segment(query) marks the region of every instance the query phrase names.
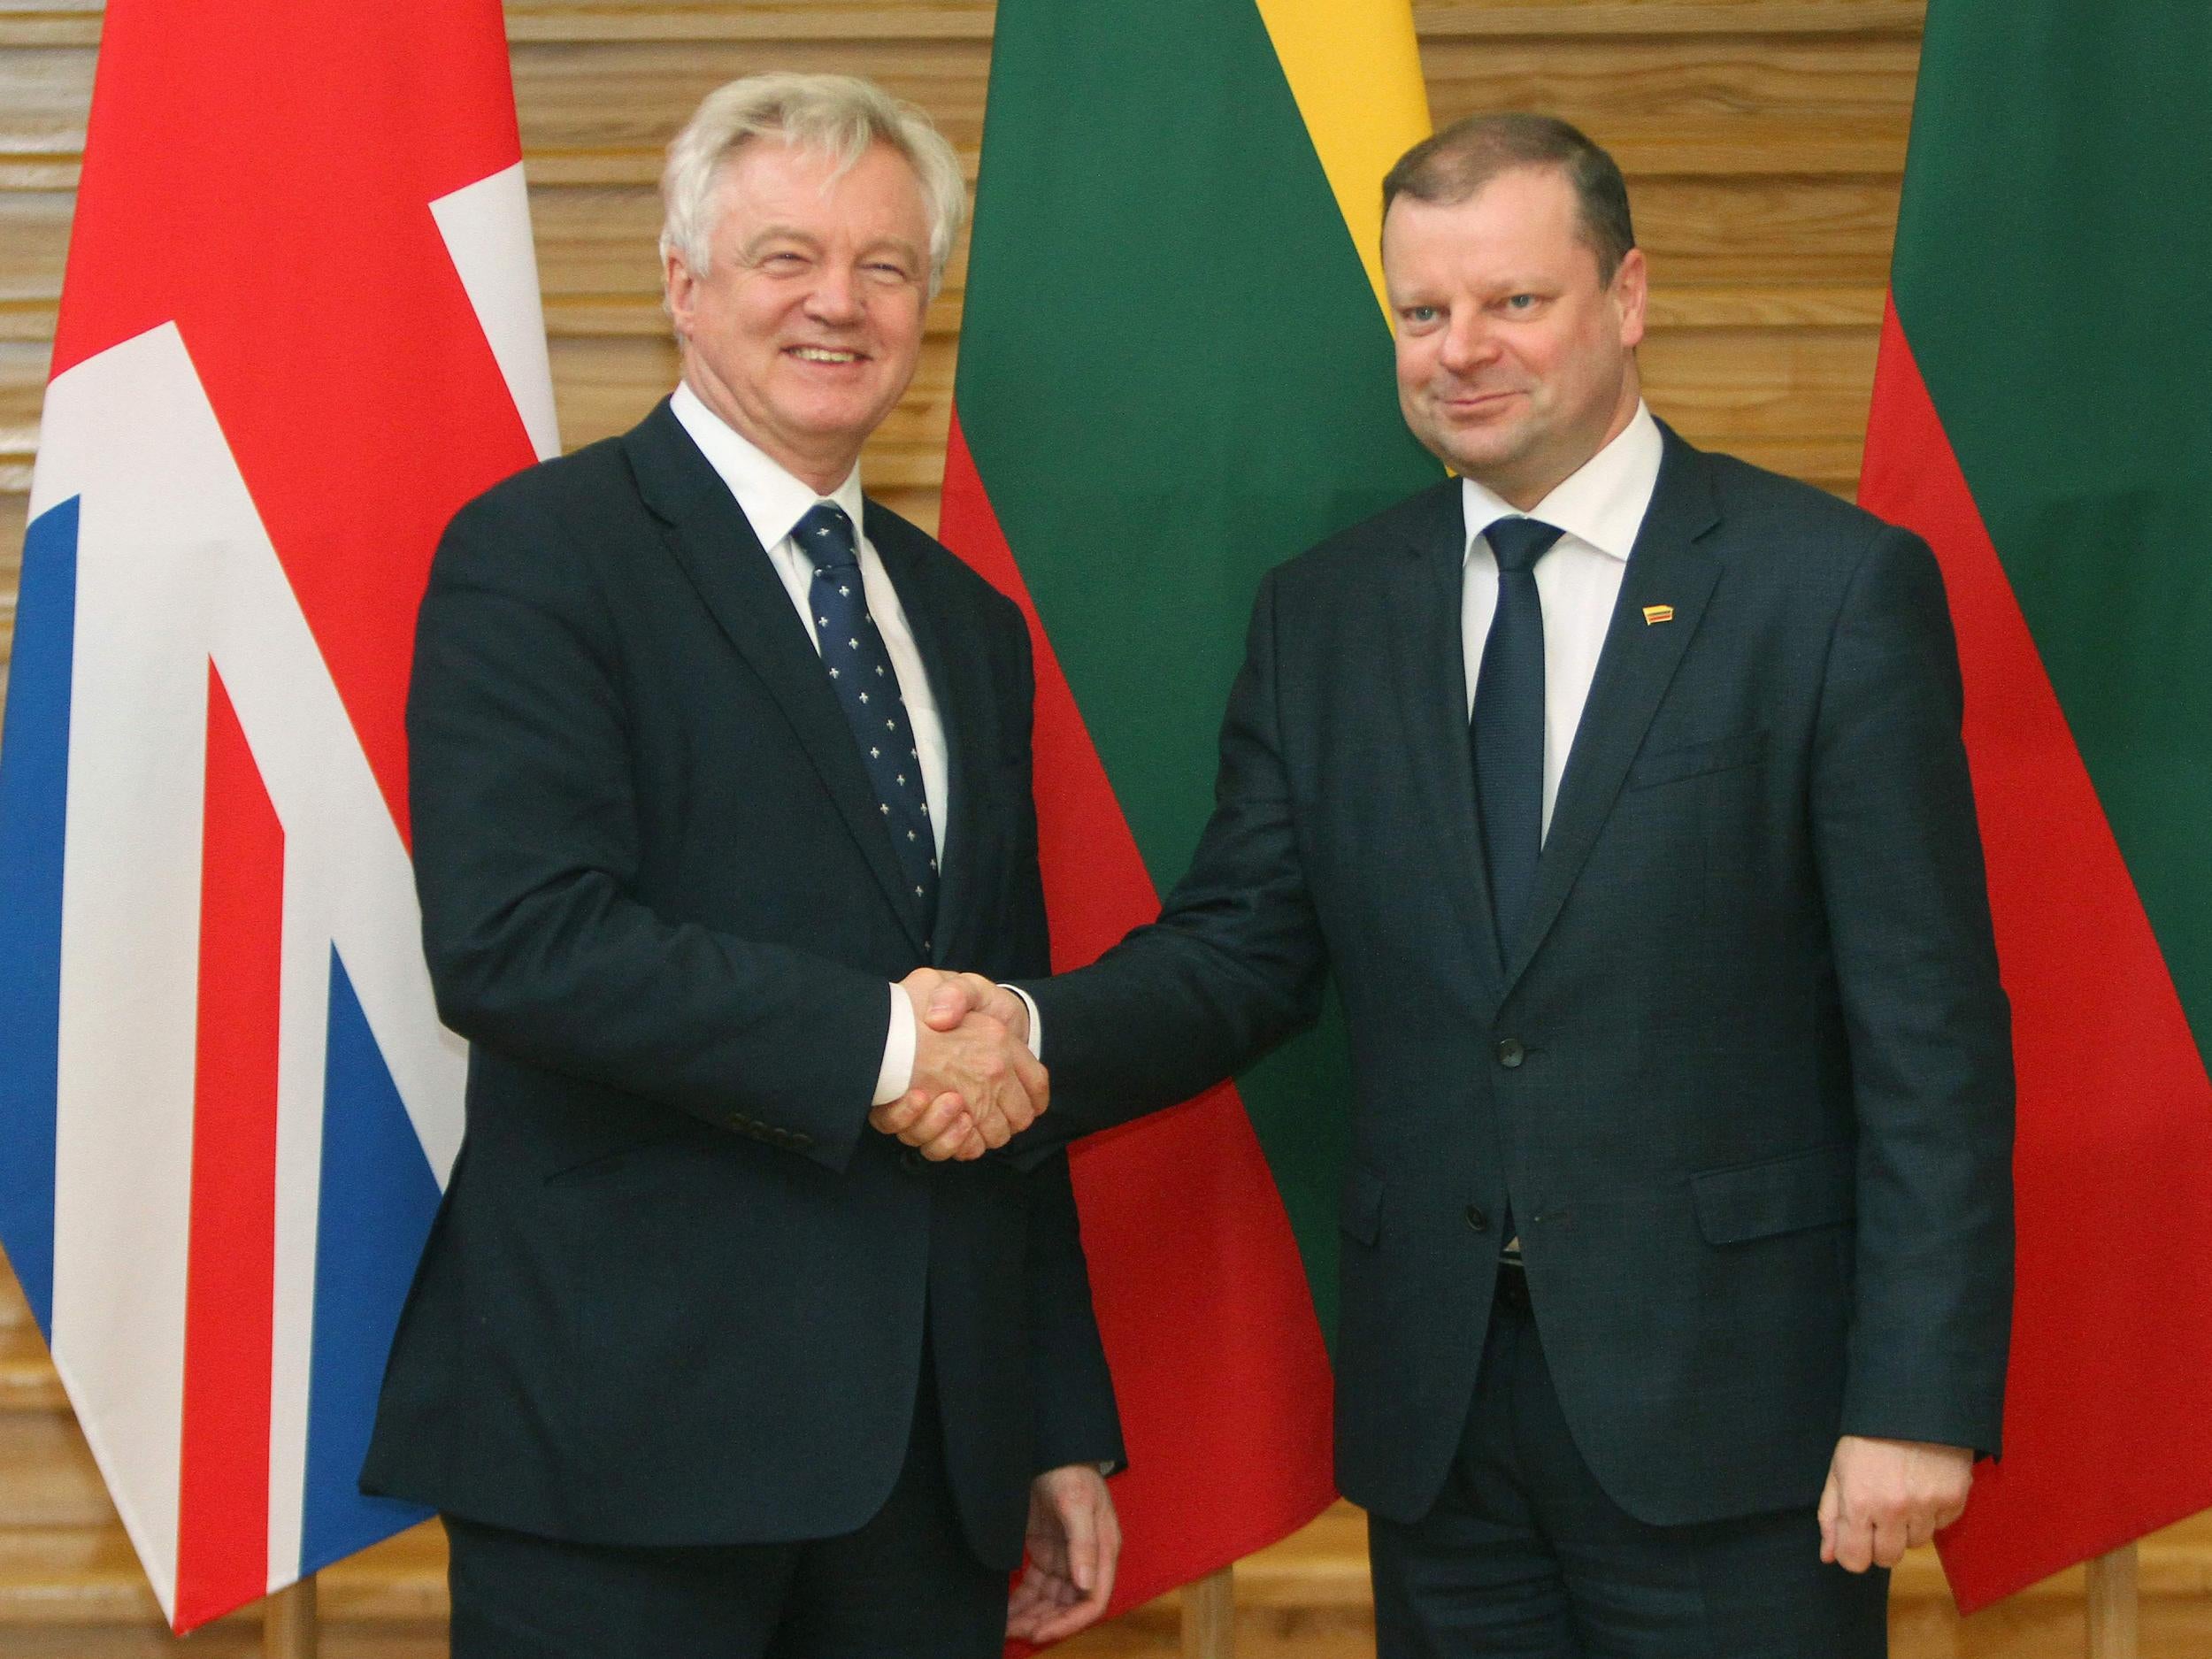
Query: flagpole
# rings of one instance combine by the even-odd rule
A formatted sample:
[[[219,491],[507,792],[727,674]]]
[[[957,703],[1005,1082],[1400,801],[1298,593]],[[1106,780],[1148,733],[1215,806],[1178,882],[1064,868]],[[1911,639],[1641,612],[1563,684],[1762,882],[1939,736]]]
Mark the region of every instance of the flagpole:
[[[264,1599],[264,1659],[316,1659],[318,1647],[317,1578],[311,1574]]]
[[[2131,1542],[2086,1563],[2087,1659],[2139,1659],[2139,1546]]]
[[[1181,1604],[1181,1659],[1230,1659],[1233,1652],[1233,1566],[1226,1566],[1183,1587]]]

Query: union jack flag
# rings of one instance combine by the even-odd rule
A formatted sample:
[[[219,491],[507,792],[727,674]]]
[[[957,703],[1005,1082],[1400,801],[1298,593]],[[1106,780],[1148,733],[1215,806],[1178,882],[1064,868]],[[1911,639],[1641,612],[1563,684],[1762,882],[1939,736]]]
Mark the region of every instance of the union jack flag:
[[[32,493],[0,769],[0,1236],[164,1610],[179,1631],[204,1623],[420,1518],[355,1490],[389,1335],[460,1137],[465,1048],[438,1024],[419,947],[409,853],[403,709],[413,618],[438,534],[458,504],[557,445],[509,66],[498,0],[400,7],[383,0],[110,0]]]

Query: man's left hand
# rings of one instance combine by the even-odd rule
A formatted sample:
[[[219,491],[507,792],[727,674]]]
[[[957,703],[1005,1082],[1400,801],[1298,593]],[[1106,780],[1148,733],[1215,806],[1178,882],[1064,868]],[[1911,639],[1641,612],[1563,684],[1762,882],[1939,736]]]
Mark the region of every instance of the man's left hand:
[[[981,1014],[998,1020],[1018,1038],[1027,1043],[1030,1037],[1027,1006],[1013,990],[975,973],[937,974],[927,998],[916,991],[917,1011],[923,1025],[939,1031],[953,1031],[972,1014]]]
[[[1028,1563],[1009,1603],[1007,1636],[1039,1645],[1062,1640],[1089,1626],[1102,1615],[1111,1594],[1121,1544],[1118,1521],[1104,1479],[1092,1464],[1073,1464],[1046,1471],[1033,1481],[1027,1536]]]
[[[1822,1540],[1821,1558],[1855,1572],[1895,1566],[1908,1548],[1928,1542],[1938,1530],[1957,1519],[1965,1507],[1971,1482],[1973,1454],[1969,1448],[1939,1444],[1845,1435],[1839,1440],[1817,1510]]]

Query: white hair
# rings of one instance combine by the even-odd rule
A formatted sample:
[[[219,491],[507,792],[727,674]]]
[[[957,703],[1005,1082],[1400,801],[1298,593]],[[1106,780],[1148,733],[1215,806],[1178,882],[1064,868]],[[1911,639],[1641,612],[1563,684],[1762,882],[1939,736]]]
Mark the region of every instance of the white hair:
[[[664,257],[675,253],[695,276],[709,272],[718,187],[725,163],[749,142],[767,135],[835,161],[839,177],[854,166],[874,143],[887,144],[908,160],[918,178],[931,227],[929,294],[935,296],[967,207],[964,181],[956,155],[924,111],[856,76],[776,72],[749,76],[726,83],[708,95],[669,147],[661,182],[664,215],[659,246]]]

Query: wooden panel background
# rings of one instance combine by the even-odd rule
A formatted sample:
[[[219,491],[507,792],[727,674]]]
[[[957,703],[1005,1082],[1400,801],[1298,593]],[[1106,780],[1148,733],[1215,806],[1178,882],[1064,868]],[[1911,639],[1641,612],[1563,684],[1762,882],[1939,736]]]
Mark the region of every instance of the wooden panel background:
[[[1491,4],[1416,7],[1433,112],[1440,122],[1483,108],[1544,108],[1569,116],[1616,151],[1627,174],[1655,280],[1654,328],[1641,356],[1651,403],[1692,437],[1847,494],[1855,485],[1918,50],[1922,0],[1491,0]],[[507,12],[564,442],[571,446],[626,428],[672,384],[674,359],[658,304],[654,251],[659,148],[703,92],[729,77],[772,65],[869,74],[932,111],[973,169],[984,104],[994,10],[978,0],[509,0]],[[3,688],[29,478],[100,23],[96,0],[0,0],[0,685]],[[0,1271],[0,1655],[147,1654],[170,1651],[13,1284]],[[1370,1647],[1357,1515],[1342,1509],[1242,1575],[1248,1653],[1350,1655]],[[328,1574],[326,1653],[393,1655],[442,1652],[441,1545],[425,1530]],[[1932,1560],[1919,1557],[1900,1578],[1899,1652],[1916,1659],[2078,1653],[2078,1576],[1962,1625],[1947,1611]],[[864,459],[872,492],[933,526],[961,312],[964,256],[956,258],[913,388]],[[2199,1525],[2162,1540],[2146,1562],[2147,1654],[2212,1649],[2212,1537]],[[1172,1624],[1157,1607],[1079,1645],[1096,1655],[1173,1651]],[[229,1620],[194,1642],[203,1655],[252,1651],[250,1623]]]

